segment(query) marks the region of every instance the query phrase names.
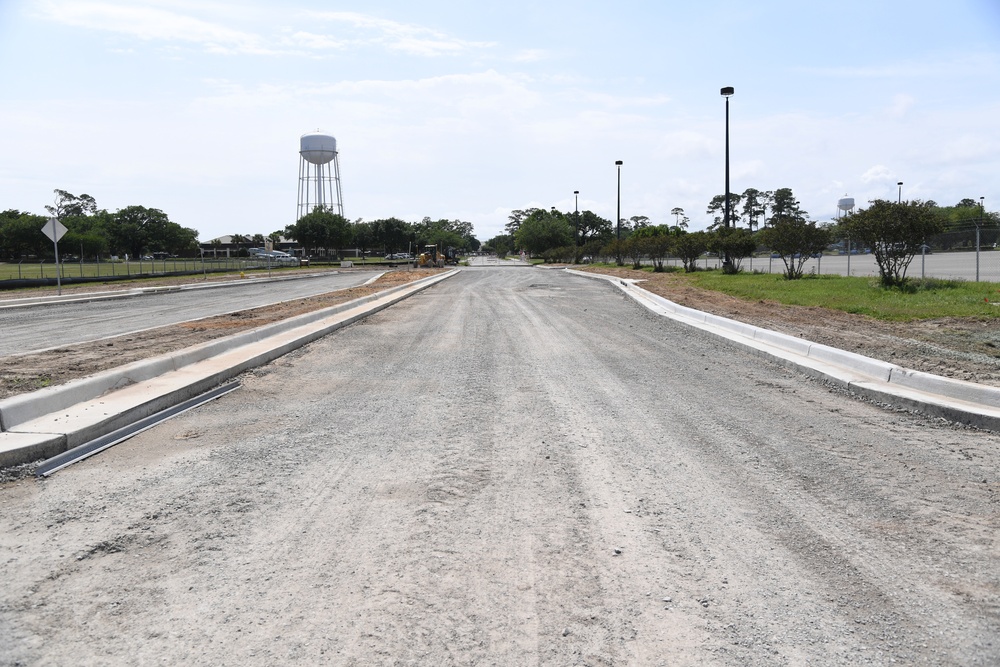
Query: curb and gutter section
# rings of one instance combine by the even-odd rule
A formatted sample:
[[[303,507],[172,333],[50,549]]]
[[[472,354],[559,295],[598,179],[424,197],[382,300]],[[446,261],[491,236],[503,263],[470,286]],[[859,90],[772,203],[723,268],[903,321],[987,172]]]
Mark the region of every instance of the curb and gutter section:
[[[682,306],[638,286],[635,281],[594,273],[565,269],[569,273],[587,278],[607,281],[641,305],[658,314],[725,339],[749,352],[835,384],[853,393],[872,400],[992,431],[1000,431],[1000,388],[925,373],[868,357]]]
[[[248,370],[265,364],[326,335],[395,304],[458,273],[452,270],[328,308],[308,313],[157,357],[140,361],[57,386],[0,400],[0,468],[53,456],[180,403]]]

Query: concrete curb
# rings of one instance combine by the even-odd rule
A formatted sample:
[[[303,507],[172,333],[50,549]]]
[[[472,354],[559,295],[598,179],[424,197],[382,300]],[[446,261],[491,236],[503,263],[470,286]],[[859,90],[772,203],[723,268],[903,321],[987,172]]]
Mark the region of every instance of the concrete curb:
[[[953,379],[913,370],[896,365],[682,306],[641,288],[632,281],[611,276],[565,269],[569,273],[591,279],[605,280],[651,311],[725,339],[750,352],[836,384],[847,390],[869,399],[993,431],[1000,431],[1000,388]]]
[[[55,455],[195,396],[247,370],[267,363],[293,350],[394,304],[456,274],[454,270],[322,310],[309,313],[158,357],[130,364],[62,385],[6,399],[0,402],[0,468]]]

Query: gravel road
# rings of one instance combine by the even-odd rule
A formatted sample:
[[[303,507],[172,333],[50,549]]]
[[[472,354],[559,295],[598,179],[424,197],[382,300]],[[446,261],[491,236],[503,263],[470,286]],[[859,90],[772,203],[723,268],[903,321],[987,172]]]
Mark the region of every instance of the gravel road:
[[[147,329],[314,295],[360,285],[377,274],[370,272],[327,273],[293,280],[270,281],[249,279],[237,285],[170,292],[148,293],[122,298],[88,302],[50,304],[43,307],[0,309],[0,328],[5,333],[0,340],[0,356],[24,353],[139,331]]]
[[[604,283],[552,271],[466,268],[456,277],[244,377],[244,388],[42,481],[22,480],[0,486],[0,665],[258,665],[289,664],[373,665],[995,665],[1000,663],[1000,437],[872,406],[647,313]]]

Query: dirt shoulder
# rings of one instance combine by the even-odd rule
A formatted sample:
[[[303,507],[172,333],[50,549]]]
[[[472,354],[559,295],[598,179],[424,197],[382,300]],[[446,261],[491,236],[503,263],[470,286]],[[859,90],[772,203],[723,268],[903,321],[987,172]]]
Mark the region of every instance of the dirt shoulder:
[[[265,307],[240,311],[116,337],[61,347],[34,354],[7,356],[0,371],[0,399],[64,383],[122,365],[182,349],[309,312],[333,306],[432,275],[440,270],[433,269],[387,272],[370,285],[340,290],[313,297],[289,301]],[[161,281],[143,281],[140,286],[147,287],[180,283],[179,279],[166,278]]]
[[[642,280],[641,287],[682,305],[920,371],[992,386],[1000,386],[1000,327],[996,321],[971,318],[947,318],[900,323],[880,321],[866,316],[818,307],[790,306],[768,301],[748,301],[717,292],[692,287],[678,275],[669,273],[655,274],[623,268],[601,268],[588,270],[621,277]]]

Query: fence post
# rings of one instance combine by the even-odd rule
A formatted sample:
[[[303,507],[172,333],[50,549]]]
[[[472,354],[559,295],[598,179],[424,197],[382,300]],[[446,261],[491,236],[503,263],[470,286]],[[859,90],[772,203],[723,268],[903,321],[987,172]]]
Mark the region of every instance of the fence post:
[[[980,278],[980,227],[977,223],[976,230],[976,282],[979,282]]]

